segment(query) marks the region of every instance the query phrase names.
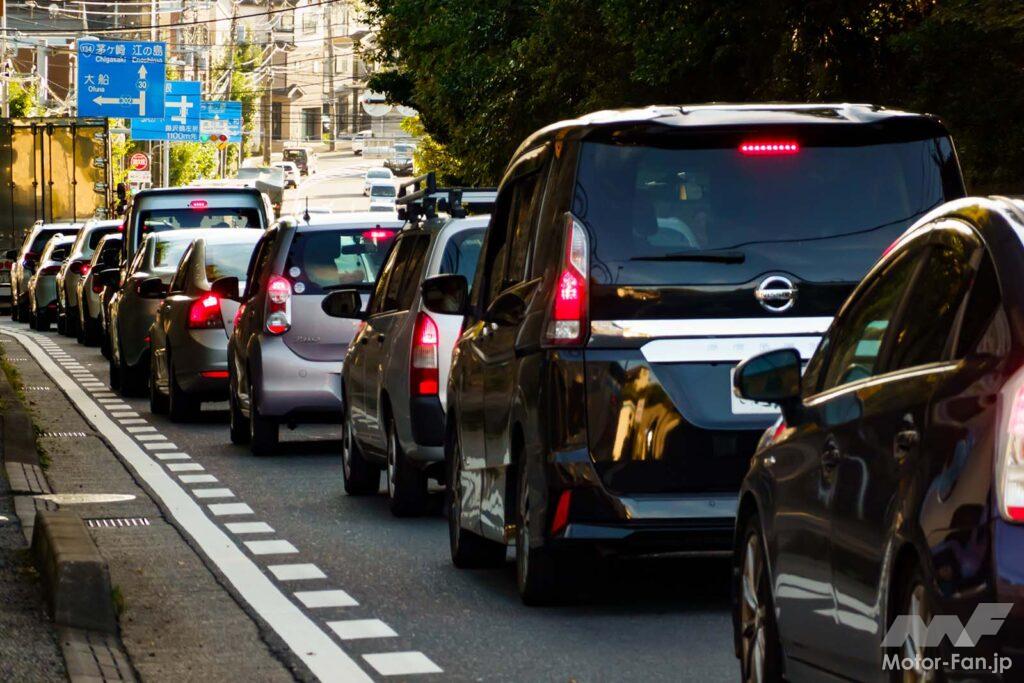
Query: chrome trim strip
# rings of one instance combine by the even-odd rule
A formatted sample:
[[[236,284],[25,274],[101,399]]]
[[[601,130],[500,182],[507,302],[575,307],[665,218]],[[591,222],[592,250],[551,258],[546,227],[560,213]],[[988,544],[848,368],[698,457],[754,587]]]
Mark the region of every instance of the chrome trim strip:
[[[652,496],[639,497],[623,496],[618,499],[625,507],[629,520],[658,519],[686,519],[697,518],[702,519],[735,517],[738,509],[738,494],[731,495],[715,495],[670,497]]]
[[[749,336],[766,335],[822,335],[832,322],[832,317],[793,317],[781,318],[768,316],[755,318],[715,318],[651,320],[647,319],[627,320],[591,321],[591,331],[593,335],[621,338],[711,337]]]
[[[703,339],[662,339],[651,341],[643,345],[640,350],[647,362],[652,363],[706,362],[738,362],[757,354],[782,348],[794,348],[798,350],[802,359],[807,360],[818,347],[820,336],[763,336],[759,337],[707,338]]]

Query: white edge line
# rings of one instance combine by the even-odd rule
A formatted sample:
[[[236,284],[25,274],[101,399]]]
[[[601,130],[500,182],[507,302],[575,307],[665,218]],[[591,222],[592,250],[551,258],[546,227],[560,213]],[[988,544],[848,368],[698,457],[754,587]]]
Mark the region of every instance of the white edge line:
[[[0,330],[18,341],[61,388],[94,427],[109,440],[121,457],[144,481],[184,532],[194,540],[209,560],[213,562],[249,605],[285,642],[296,656],[322,681],[372,681],[355,660],[346,653],[309,617],[284,594],[235,543],[233,539],[213,522],[186,490],[175,482],[160,465],[153,460],[76,384],[50,358],[34,339],[8,329]]]

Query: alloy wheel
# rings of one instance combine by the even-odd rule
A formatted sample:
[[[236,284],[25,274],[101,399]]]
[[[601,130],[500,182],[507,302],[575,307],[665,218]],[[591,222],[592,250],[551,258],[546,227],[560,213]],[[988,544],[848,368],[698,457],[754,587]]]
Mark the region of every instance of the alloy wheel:
[[[927,656],[926,647],[926,629],[923,625],[930,622],[930,617],[925,606],[925,589],[923,584],[916,581],[910,593],[905,613],[910,616],[910,631],[902,647],[901,659],[913,661],[914,666],[903,671],[902,680],[907,683],[929,683],[936,680],[934,670],[924,668],[923,662]]]
[[[396,467],[397,449],[396,438],[394,429],[389,427],[387,441],[387,461],[386,466],[387,492],[389,500],[394,500],[395,496],[395,481]]]
[[[448,484],[448,494],[449,498],[448,511],[448,521],[450,540],[453,549],[457,548],[461,539],[461,504],[463,495],[461,481],[461,454],[457,444],[454,450],[451,466],[451,478]]]
[[[529,487],[524,484],[521,488],[519,496],[519,517],[516,531],[517,537],[516,560],[518,567],[517,576],[523,584],[529,576],[530,566],[529,560],[531,539],[529,526],[530,514]]]
[[[763,560],[758,535],[752,532],[748,536],[744,554],[741,590],[741,627],[743,667],[746,681],[750,683],[760,683],[765,680],[766,648],[766,607],[762,599]]]
[[[347,414],[342,423],[342,458],[343,472],[346,480],[350,480],[352,471],[351,457],[352,451],[352,435]]]

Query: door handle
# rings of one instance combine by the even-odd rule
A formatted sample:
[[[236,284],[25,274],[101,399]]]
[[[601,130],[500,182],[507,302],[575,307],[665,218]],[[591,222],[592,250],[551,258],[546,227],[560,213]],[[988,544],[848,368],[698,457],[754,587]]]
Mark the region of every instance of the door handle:
[[[383,334],[379,334],[376,336],[376,340],[379,345],[383,344],[385,340],[385,335]]]
[[[829,440],[826,444],[821,456],[821,465],[823,470],[826,474],[830,474],[838,465],[841,458],[840,450],[834,441]]]

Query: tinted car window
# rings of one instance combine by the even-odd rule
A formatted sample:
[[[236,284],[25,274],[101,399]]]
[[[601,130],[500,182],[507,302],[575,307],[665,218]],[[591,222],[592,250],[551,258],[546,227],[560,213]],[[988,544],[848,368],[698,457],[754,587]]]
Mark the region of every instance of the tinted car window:
[[[72,234],[76,231],[62,230],[41,230],[33,240],[29,250],[30,252],[41,253],[51,238],[55,235],[59,233],[67,235]]]
[[[71,245],[61,245],[63,246],[54,247],[49,256],[49,260],[56,261],[63,261],[68,255]]]
[[[369,307],[368,312],[372,314],[383,312],[386,301],[386,291],[397,268],[398,244],[391,250],[379,275]]]
[[[387,230],[338,229],[297,232],[293,238],[286,261],[285,274],[293,281],[295,294],[320,294],[326,291],[359,285],[372,285],[375,281],[395,233]]]
[[[208,244],[205,249],[205,271],[206,279],[211,283],[222,277],[237,277],[241,280],[245,280],[245,273],[253,252],[254,244]]]
[[[893,335],[893,348],[890,369],[895,370],[941,361],[967,290],[972,272],[969,261],[974,245],[958,240],[959,244],[953,247],[938,244],[930,249],[930,254],[915,282],[910,301]]]
[[[382,169],[377,170],[371,170],[367,171],[366,177],[372,179],[376,178],[379,179],[387,179],[392,177],[392,174],[388,170]]]
[[[82,246],[82,256],[89,257],[93,254],[103,237],[117,231],[117,227],[110,227],[108,228],[97,228],[90,232],[86,241]]]
[[[260,285],[260,275],[264,272],[273,252],[272,246],[275,236],[279,234],[277,231],[272,231],[261,238],[251,259],[247,274],[246,291],[245,296],[248,297],[252,296],[259,291]]]
[[[856,299],[829,333],[831,349],[822,389],[825,390],[872,376],[878,372],[877,363],[881,355],[881,347],[918,262],[919,250],[908,250],[902,254],[865,289],[861,290]]]
[[[514,201],[511,213],[510,236],[510,250],[508,267],[504,279],[505,286],[518,283],[524,280],[533,234],[533,226],[536,224],[532,210],[539,183],[539,174],[533,173],[517,181]]]
[[[140,212],[140,224],[142,235],[171,230],[197,228],[261,228],[259,213],[257,208],[218,208],[206,210],[184,209],[156,209]]]
[[[98,256],[94,255],[94,265],[102,265],[108,267],[112,267],[117,265],[121,247],[121,239],[108,239],[101,247]]]
[[[815,273],[827,265],[831,281],[858,281],[883,250],[919,216],[946,199],[943,174],[952,165],[952,148],[946,138],[847,146],[839,134],[834,139],[803,140],[795,154],[750,156],[739,152],[740,139],[700,137],[698,149],[692,136],[663,134],[631,137],[626,143],[587,142],[582,145],[573,210],[588,228],[591,241],[591,276],[597,284],[637,284],[737,283],[776,268]],[[643,260],[676,252],[711,252],[737,250],[745,259],[739,262]]]
[[[417,249],[417,240],[412,237],[403,237],[395,246],[394,266],[389,275],[380,310],[382,312],[402,310],[402,295],[406,279],[410,271],[415,265]]]
[[[1002,306],[1000,289],[995,269],[991,257],[985,252],[966,303],[955,352],[956,358],[962,358],[970,354],[984,354],[1002,357],[1010,349],[1010,333],[1009,324]]]
[[[417,236],[416,238],[405,240],[414,243],[408,258],[408,262],[400,289],[397,296],[397,310],[408,310],[412,304],[422,278],[423,269],[429,244],[429,238],[425,236]]]
[[[471,287],[474,280],[485,231],[483,228],[465,230],[454,234],[448,240],[444,248],[438,274],[456,274],[464,276]]]
[[[152,258],[153,269],[167,272],[176,270],[184,253],[191,243],[189,240],[160,240],[155,243],[153,249],[153,260]]]
[[[191,269],[189,262],[192,258],[192,254],[195,248],[193,242],[182,256],[176,273],[168,289],[172,292],[179,292],[184,291],[188,278],[188,274]]]
[[[371,186],[370,195],[372,197],[395,197],[397,193],[396,188],[390,185],[378,185],[380,184]]]

